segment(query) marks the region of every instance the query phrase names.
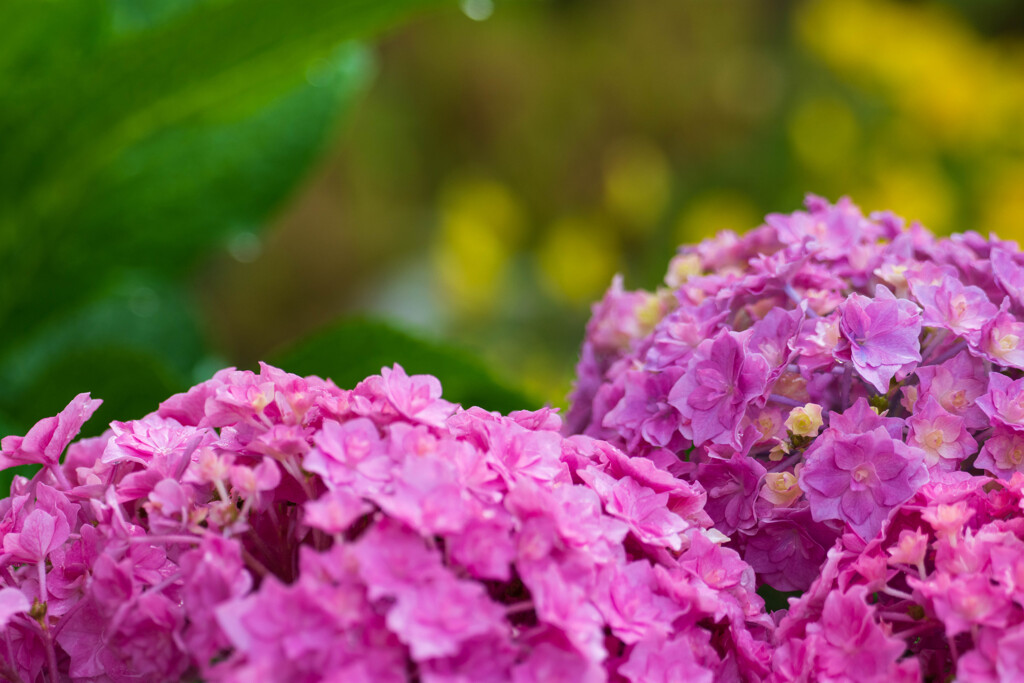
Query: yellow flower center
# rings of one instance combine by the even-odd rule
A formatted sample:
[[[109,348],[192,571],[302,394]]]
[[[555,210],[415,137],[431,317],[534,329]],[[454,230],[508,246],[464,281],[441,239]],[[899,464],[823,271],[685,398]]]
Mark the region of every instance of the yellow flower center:
[[[866,466],[863,465],[853,470],[852,475],[853,480],[859,483],[862,483],[867,480],[870,476],[870,469]]]
[[[953,392],[950,397],[950,404],[958,411],[962,411],[962,409],[966,407],[967,403],[965,390],[961,389]]]
[[[930,450],[938,451],[945,443],[941,430],[937,429],[932,429],[925,437],[924,442]]]
[[[955,316],[954,320],[961,320],[966,314],[968,305],[965,297],[962,294],[955,296],[951,302],[951,307]]]
[[[786,493],[791,491],[797,484],[797,477],[792,473],[786,471],[781,473],[771,473],[766,476],[766,482],[771,489],[778,493]]]

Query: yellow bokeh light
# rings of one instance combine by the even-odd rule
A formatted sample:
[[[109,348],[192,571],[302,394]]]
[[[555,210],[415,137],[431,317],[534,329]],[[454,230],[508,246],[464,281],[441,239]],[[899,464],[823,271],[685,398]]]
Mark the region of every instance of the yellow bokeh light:
[[[522,209],[513,194],[504,186],[494,181],[475,179],[459,179],[450,183],[443,193],[440,210],[440,229],[434,252],[434,266],[447,300],[456,307],[468,313],[480,313],[489,307],[499,292],[506,267],[522,240],[525,228]]]
[[[668,161],[660,149],[650,143],[641,141],[624,141],[612,146],[606,156],[604,168],[605,201],[610,212],[624,222],[626,228],[637,234],[644,235],[650,234],[664,211],[670,195],[671,185],[671,171]]]
[[[981,212],[981,223],[973,228],[984,234],[995,232],[1001,239],[1012,240],[1024,245],[1024,162],[1015,162],[996,169],[982,191]]]
[[[568,216],[558,221],[547,231],[536,253],[536,257],[543,284],[553,296],[569,303],[578,305],[591,301],[604,291],[619,266],[619,246],[610,229],[600,221]]]
[[[947,234],[954,229],[954,221],[957,208],[955,188],[940,166],[927,160],[889,159],[878,159],[873,168],[873,186],[860,195],[865,210],[890,210],[910,221],[917,220],[936,233]]]
[[[740,193],[728,190],[713,190],[700,195],[689,201],[677,222],[675,234],[675,241],[680,244],[695,242],[725,230],[741,233],[758,226],[762,221],[762,215],[748,198]]]
[[[1021,86],[1024,76],[1018,64],[1006,59],[999,44],[982,38],[970,26],[946,8],[933,4],[908,5],[884,0],[824,0],[803,4],[795,22],[798,37],[807,47],[854,84],[886,93],[902,115],[911,119],[941,143],[961,148],[983,142],[998,142],[1024,104]]]
[[[855,116],[849,107],[839,99],[829,97],[809,98],[798,105],[787,123],[787,130],[791,145],[800,161],[806,166],[817,171],[835,171],[855,160],[859,135],[859,127]]]

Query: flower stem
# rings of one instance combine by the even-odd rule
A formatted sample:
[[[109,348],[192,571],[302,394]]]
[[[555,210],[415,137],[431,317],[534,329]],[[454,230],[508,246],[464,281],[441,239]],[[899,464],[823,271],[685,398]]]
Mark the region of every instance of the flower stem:
[[[910,601],[914,601],[914,598],[911,594],[886,586],[882,588],[882,592],[893,597],[903,600]]]
[[[780,472],[786,469],[791,465],[799,460],[803,457],[803,453],[796,453],[776,465],[769,470],[770,473],[775,473]]]
[[[945,352],[940,355],[936,358],[927,360],[922,362],[922,365],[928,364],[933,365],[938,365],[953,357],[968,346],[965,340],[953,345],[953,346]]]
[[[768,400],[784,405],[792,407],[801,407],[805,404],[793,399],[773,393],[768,396]]]
[[[182,535],[159,535],[133,536],[128,538],[128,542],[136,544],[143,543],[149,543],[154,545],[163,543],[164,544],[178,543],[185,544],[199,544],[203,538],[196,536]]]

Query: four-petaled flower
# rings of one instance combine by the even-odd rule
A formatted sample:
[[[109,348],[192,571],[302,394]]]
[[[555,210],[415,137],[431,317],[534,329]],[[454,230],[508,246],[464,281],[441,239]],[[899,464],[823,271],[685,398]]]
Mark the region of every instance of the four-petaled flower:
[[[905,376],[922,360],[919,339],[922,328],[920,309],[914,302],[904,299],[897,299],[890,290],[878,284],[873,299],[856,293],[852,294],[842,308],[840,330],[850,345],[850,357],[854,367],[861,376],[881,393],[887,392],[893,376]]]
[[[877,536],[891,511],[908,500],[928,478],[923,452],[893,439],[882,426],[863,433],[846,434],[834,428],[827,429],[807,452],[805,465],[799,474],[799,485],[806,492],[815,521],[835,519],[844,521],[865,541]]]
[[[769,366],[761,354],[745,352],[738,334],[727,332],[712,340],[707,340],[698,347],[686,373],[675,383],[669,394],[669,404],[676,408],[684,418],[679,431],[698,446],[707,442],[738,447],[740,423],[749,405],[765,392]]]

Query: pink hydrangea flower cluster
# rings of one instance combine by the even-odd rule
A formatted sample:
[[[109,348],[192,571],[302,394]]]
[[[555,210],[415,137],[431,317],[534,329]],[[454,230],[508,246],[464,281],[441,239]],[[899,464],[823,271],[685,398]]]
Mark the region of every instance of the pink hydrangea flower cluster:
[[[812,195],[804,212],[768,216],[764,224],[741,237],[730,232],[680,250],[670,265],[665,287],[655,292],[625,292],[619,280],[596,307],[585,340],[566,429],[609,441],[633,456],[649,459],[686,481],[701,484],[708,493],[707,512],[765,584],[782,591],[807,590],[817,575],[829,548],[848,532],[870,543],[927,482],[942,482],[959,471],[1005,481],[1024,467],[1024,256],[1014,244],[970,233],[941,239],[886,212],[865,216],[846,198],[832,205]]]
[[[671,263],[664,287],[655,292],[624,291],[619,280],[593,310],[582,352],[566,430],[605,440],[708,491],[707,513],[765,585],[781,591],[807,591],[780,613],[771,681],[1009,681],[1024,680],[1024,535],[1024,256],[1015,244],[971,233],[941,239],[886,212],[865,216],[846,198],[833,205],[812,195],[804,212],[768,216],[764,224],[742,237],[728,232],[680,251]]]
[[[998,683],[1024,680],[1024,474],[1015,473],[1008,482],[959,472],[921,487],[892,517],[885,533],[867,543],[854,534],[846,534],[830,552],[820,575],[805,594],[794,601],[779,625],[772,680],[779,683],[798,680],[879,681],[951,680]]]
[[[301,378],[264,365],[259,372],[225,370],[134,422],[114,422],[103,436],[71,442],[100,402],[80,394],[60,415],[42,420],[24,436],[3,438],[0,465],[40,464],[38,475],[16,478],[9,497],[0,502],[0,678],[17,681],[316,681],[530,682],[551,681],[758,681],[770,674],[772,623],[755,591],[755,573],[710,525],[703,488],[663,470],[655,459],[630,458],[608,444],[585,436],[561,437],[559,416],[549,409],[503,416],[476,408],[465,410],[444,400],[436,377],[408,375],[397,365],[347,391],[316,377]]]

